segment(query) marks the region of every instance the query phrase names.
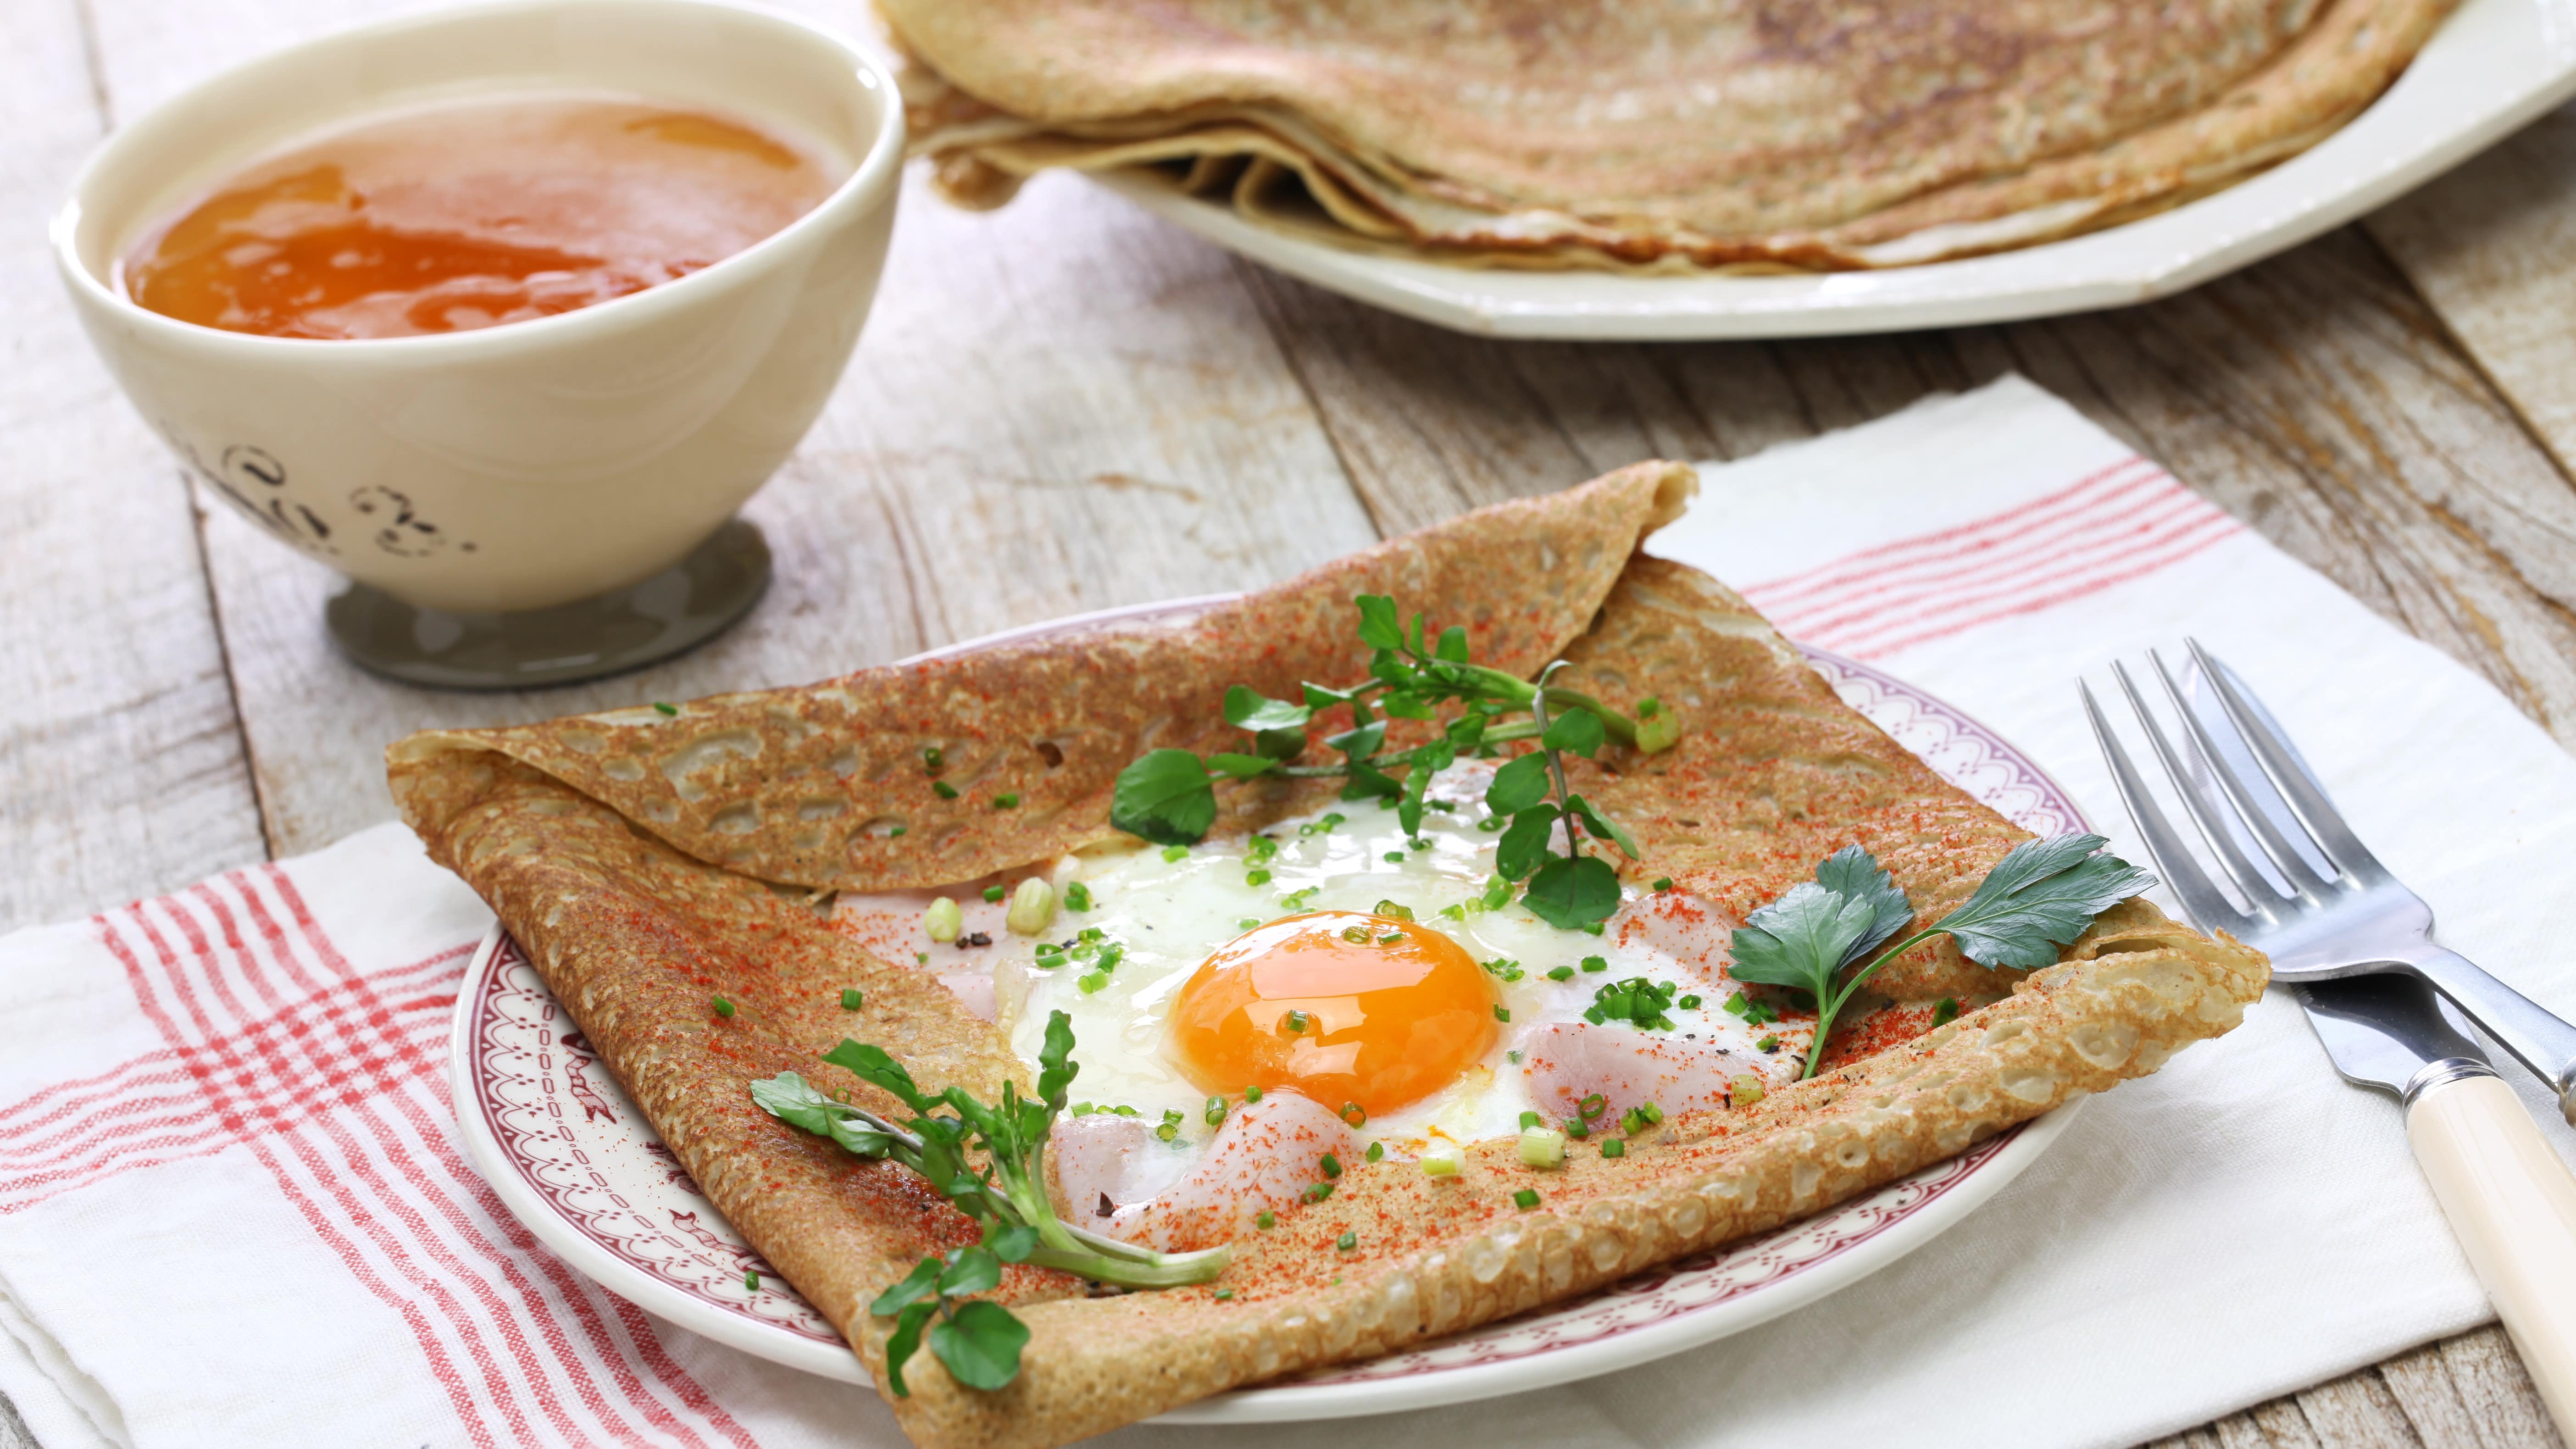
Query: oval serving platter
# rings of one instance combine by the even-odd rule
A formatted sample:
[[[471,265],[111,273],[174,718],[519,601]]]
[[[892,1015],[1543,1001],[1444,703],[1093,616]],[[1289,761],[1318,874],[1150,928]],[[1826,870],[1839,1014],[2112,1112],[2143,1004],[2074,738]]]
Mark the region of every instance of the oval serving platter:
[[[511,938],[496,925],[475,955],[461,985],[450,1050],[451,1087],[468,1155],[511,1212],[548,1247],[609,1290],[692,1331],[785,1366],[860,1385],[869,1378],[835,1331],[722,1218],[611,1077]],[[2069,1126],[2080,1102],[1976,1144],[1970,1151],[1795,1224],[1654,1270],[1585,1297],[1400,1352],[1214,1397],[1164,1414],[1157,1423],[1230,1424],[1326,1419],[1440,1406],[1568,1382],[1714,1341],[1826,1296],[1918,1248],[2015,1179]],[[1844,699],[1954,783],[2025,828],[2045,836],[2086,828],[2072,797],[2033,762],[1971,717],[1871,667],[1813,648],[1807,656]],[[943,655],[1039,635],[1171,623],[1230,594],[1085,614],[954,645]]]

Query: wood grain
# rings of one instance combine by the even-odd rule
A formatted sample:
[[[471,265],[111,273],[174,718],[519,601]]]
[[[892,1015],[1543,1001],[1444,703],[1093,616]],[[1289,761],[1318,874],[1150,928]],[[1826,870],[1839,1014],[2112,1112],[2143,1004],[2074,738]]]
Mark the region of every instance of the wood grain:
[[[2365,224],[2449,326],[2458,341],[2563,464],[2576,464],[2576,297],[2567,259],[2576,253],[2576,106],[2553,113],[2450,174],[2371,216]]]
[[[10,385],[0,392],[0,433],[9,439],[8,465],[0,468],[0,515],[8,519],[8,562],[0,581],[0,801],[0,931],[163,890],[260,855],[260,838],[186,494],[169,454],[145,432],[96,360],[61,294],[41,222],[62,200],[77,165],[108,128],[92,80],[78,10],[65,0],[0,8],[0,210],[15,221],[0,237],[0,345]]]
[[[387,815],[376,754],[384,741],[426,724],[498,721],[827,674],[996,628],[1107,604],[1252,584],[1489,500],[1543,491],[1644,456],[1737,457],[2017,370],[2059,393],[2387,616],[2477,668],[2563,740],[2576,745],[2576,525],[2576,296],[2555,273],[2576,237],[2576,122],[2559,116],[2409,204],[2185,297],[2116,314],[1900,337],[1705,346],[1518,344],[1441,333],[1244,266],[1069,180],[1043,181],[1006,212],[974,218],[914,195],[858,361],[813,437],[751,509],[778,553],[780,583],[743,627],[689,659],[615,681],[512,697],[430,694],[365,677],[330,651],[317,617],[332,578],[219,511],[194,520],[177,473],[89,359],[28,227],[0,245],[0,316],[13,375],[0,420],[27,466],[0,475],[17,533],[0,580],[0,671],[16,706],[0,729],[0,840],[40,867],[0,884],[0,920],[28,920],[176,884],[261,852],[304,850]],[[39,215],[105,124],[234,59],[389,6],[301,0],[104,0],[93,19],[101,62],[88,65],[72,3],[0,6],[1,198]],[[2201,1449],[2365,1445],[2562,1449],[2500,1331],[2488,1327],[2162,1441]],[[0,1449],[24,1433],[0,1408]]]

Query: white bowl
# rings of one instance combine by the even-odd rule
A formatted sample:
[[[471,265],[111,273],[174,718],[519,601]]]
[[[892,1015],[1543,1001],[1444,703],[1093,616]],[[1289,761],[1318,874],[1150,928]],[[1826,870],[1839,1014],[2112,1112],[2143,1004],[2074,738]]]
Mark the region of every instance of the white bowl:
[[[89,336],[137,409],[208,485],[282,541],[414,606],[465,613],[519,612],[584,599],[656,574],[709,537],[788,455],[822,408],[857,340],[882,269],[896,204],[905,127],[892,76],[851,43],[789,17],[711,0],[517,0],[376,23],[302,44],[215,76],[110,137],[82,171],[52,230],[57,261]],[[151,313],[121,295],[110,268],[142,232],[262,154],[329,124],[381,109],[480,93],[536,89],[609,90],[742,116],[826,149],[849,175],[816,209],[753,247],[688,276],[586,309],[482,330],[378,340],[291,339],[220,331]]]

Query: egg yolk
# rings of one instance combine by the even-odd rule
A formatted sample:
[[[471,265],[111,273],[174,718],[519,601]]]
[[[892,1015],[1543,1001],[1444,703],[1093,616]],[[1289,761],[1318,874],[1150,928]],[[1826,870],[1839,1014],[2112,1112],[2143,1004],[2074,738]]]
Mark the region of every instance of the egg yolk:
[[[1218,1095],[1235,1095],[1248,1086],[1293,1090],[1332,1108],[1353,1102],[1372,1115],[1393,1111],[1443,1088],[1490,1051],[1496,1028],[1496,997],[1482,970],[1460,945],[1442,933],[1403,919],[1348,911],[1323,911],[1284,918],[1248,932],[1212,953],[1182,987],[1171,1011],[1171,1052],[1198,1088]]]

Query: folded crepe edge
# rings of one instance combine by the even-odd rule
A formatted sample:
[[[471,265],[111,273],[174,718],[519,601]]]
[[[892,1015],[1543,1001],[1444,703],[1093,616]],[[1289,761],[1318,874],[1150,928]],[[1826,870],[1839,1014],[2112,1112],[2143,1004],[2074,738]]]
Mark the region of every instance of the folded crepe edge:
[[[1393,595],[1405,612],[1468,628],[1479,660],[1528,676],[1585,631],[1641,540],[1681,515],[1699,484],[1688,464],[1649,460],[1552,494],[1494,504],[1344,556],[1189,620],[1042,637],[952,656],[862,670],[828,681],[490,729],[421,731],[388,747],[388,768],[419,766],[442,755],[490,751],[525,763],[604,803],[685,853],[748,876],[815,889],[916,889],[952,885],[1105,839],[1115,773],[1149,748],[1238,749],[1241,739],[1220,717],[1224,688],[1239,681],[1293,699],[1302,680],[1361,676],[1368,656],[1351,629],[1350,597],[1362,591]],[[1219,834],[1321,805],[1332,782],[1275,782],[1229,795]],[[1532,595],[1496,607],[1479,579],[1494,567],[1526,571]],[[1038,739],[1015,701],[1048,699],[1052,726]],[[1138,686],[1156,677],[1174,683],[1168,696]],[[924,769],[927,750],[939,751],[939,773]]]

